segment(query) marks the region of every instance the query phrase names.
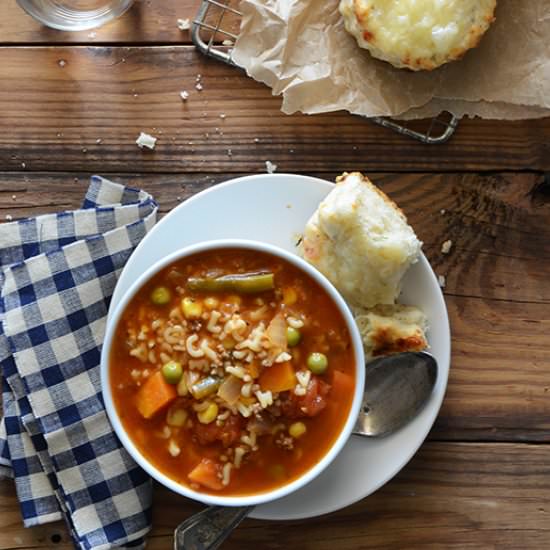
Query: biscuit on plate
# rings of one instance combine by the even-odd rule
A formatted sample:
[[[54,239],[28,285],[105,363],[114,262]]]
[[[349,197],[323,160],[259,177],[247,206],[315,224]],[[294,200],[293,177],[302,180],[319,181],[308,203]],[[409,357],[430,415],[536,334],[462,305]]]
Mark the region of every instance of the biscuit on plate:
[[[333,283],[350,305],[368,308],[378,304],[393,304],[401,289],[402,278],[411,264],[417,261],[422,244],[417,238],[401,210],[381,191],[359,172],[339,176],[335,187],[321,203],[306,225],[301,246],[304,258],[318,269]]]
[[[395,353],[420,351],[428,347],[425,333],[427,329],[427,317],[418,307],[396,304],[394,305],[379,305],[369,309],[360,309],[355,311],[355,320],[362,338],[365,354],[368,358]]]
[[[479,41],[495,18],[496,0],[341,0],[339,8],[344,20],[345,29],[355,37],[360,47],[367,49],[373,57],[386,61],[398,68],[408,68],[415,71],[422,70],[432,70],[448,62],[459,59],[464,55],[466,51],[477,46]]]

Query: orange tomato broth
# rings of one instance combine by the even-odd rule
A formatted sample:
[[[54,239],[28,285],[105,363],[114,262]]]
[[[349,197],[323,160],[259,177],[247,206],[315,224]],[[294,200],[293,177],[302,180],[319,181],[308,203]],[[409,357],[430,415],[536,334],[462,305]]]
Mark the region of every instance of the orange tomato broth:
[[[259,494],[283,486],[304,474],[323,458],[338,437],[346,421],[353,399],[355,384],[355,362],[350,335],[342,315],[330,296],[318,283],[293,265],[272,255],[243,249],[225,249],[196,254],[176,262],[151,278],[137,293],[126,308],[118,324],[110,355],[110,383],[116,411],[128,435],[144,457],[160,471],[177,482],[201,492],[230,496]],[[195,430],[201,430],[196,414],[188,403],[190,398],[178,398],[189,413],[189,419],[184,427],[172,431],[171,437],[182,451],[176,457],[168,452],[168,439],[163,437],[167,406],[148,420],[142,417],[136,407],[136,396],[145,377],[136,380],[131,373],[148,371],[150,376],[162,367],[161,363],[145,363],[129,355],[128,328],[150,323],[156,319],[167,319],[170,312],[179,307],[184,296],[193,296],[200,300],[210,296],[220,301],[219,311],[237,312],[245,317],[258,307],[258,298],[266,304],[270,318],[280,311],[295,318],[300,316],[307,321],[300,330],[302,337],[298,345],[287,350],[293,355],[292,364],[295,370],[306,370],[306,358],[311,351],[322,351],[328,358],[328,367],[325,374],[310,377],[330,385],[324,409],[313,417],[291,418],[284,416],[274,419],[264,411],[262,415],[287,428],[295,421],[303,422],[307,429],[305,434],[293,441],[293,449],[280,447],[281,432],[257,436],[257,449],[246,454],[239,469],[232,467],[230,484],[215,490],[189,481],[188,475],[203,458],[210,458],[221,467],[220,457],[226,451],[221,441],[200,445]],[[239,294],[232,292],[190,292],[184,288],[188,276],[218,275],[266,271],[274,273],[275,289],[257,294]],[[171,302],[163,306],[152,305],[150,295],[159,284],[171,289]],[[301,398],[290,391],[279,393],[279,398],[287,404]],[[182,352],[179,357],[184,369],[189,356]],[[243,431],[250,419],[238,418]],[[203,325],[198,334],[207,334]]]

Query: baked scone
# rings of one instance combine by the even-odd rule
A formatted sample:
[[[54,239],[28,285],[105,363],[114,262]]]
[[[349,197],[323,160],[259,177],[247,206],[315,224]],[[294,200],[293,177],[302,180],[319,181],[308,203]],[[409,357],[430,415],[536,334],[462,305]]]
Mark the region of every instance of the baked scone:
[[[302,253],[305,259],[322,272],[335,286],[350,305],[369,308],[377,304],[393,304],[401,289],[402,278],[411,264],[417,261],[422,244],[417,238],[401,210],[381,191],[359,172],[338,176],[335,187],[321,203],[306,225],[302,243]]]
[[[362,338],[365,355],[368,358],[395,353],[420,351],[428,347],[425,333],[427,329],[427,320],[425,315],[418,307],[397,304],[393,305],[378,305],[373,308],[356,311],[355,320]]]
[[[495,18],[496,0],[341,0],[339,8],[344,20],[345,29],[355,37],[360,47],[367,49],[374,57],[388,62],[398,68],[408,68],[414,70],[432,70],[448,62],[461,58],[467,50],[474,48]]]

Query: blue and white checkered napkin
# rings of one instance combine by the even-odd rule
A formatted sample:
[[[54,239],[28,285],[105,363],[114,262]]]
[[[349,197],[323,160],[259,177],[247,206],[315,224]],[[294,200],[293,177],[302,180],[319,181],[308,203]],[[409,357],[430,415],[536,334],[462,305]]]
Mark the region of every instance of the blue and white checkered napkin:
[[[122,448],[107,419],[100,390],[99,362],[109,303],[119,274],[131,253],[156,221],[157,205],[149,194],[93,176],[81,210],[48,215],[0,225],[0,367],[2,371],[3,420],[0,426],[0,474],[14,478],[25,526],[30,526],[65,518],[77,547],[84,549],[106,549],[121,546],[140,547],[151,524],[151,481]]]

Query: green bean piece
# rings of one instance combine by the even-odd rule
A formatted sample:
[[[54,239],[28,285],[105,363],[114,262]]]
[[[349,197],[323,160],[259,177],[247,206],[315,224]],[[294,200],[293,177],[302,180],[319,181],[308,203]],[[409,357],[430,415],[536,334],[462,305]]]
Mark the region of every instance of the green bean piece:
[[[161,370],[164,378],[166,382],[173,385],[177,385],[181,379],[183,374],[183,371],[181,363],[174,361],[170,361],[163,365]]]
[[[192,291],[209,292],[218,292],[231,291],[243,294],[250,294],[263,292],[274,289],[274,273],[252,273],[248,274],[232,274],[214,278],[204,277],[192,277],[187,280],[187,288]]]
[[[299,344],[301,340],[301,334],[299,330],[292,327],[287,327],[286,335],[287,341],[287,343],[289,347],[293,347]]]
[[[312,373],[318,375],[323,374],[327,370],[328,366],[328,360],[325,354],[314,352],[310,353],[307,359],[307,366]]]
[[[191,386],[190,391],[195,399],[202,399],[207,396],[212,394],[217,391],[222,382],[220,378],[209,376],[194,384]]]
[[[162,286],[157,286],[159,287],[155,287],[151,293],[150,298],[154,305],[165,305],[169,303],[171,299],[171,294],[170,290],[166,287]]]

